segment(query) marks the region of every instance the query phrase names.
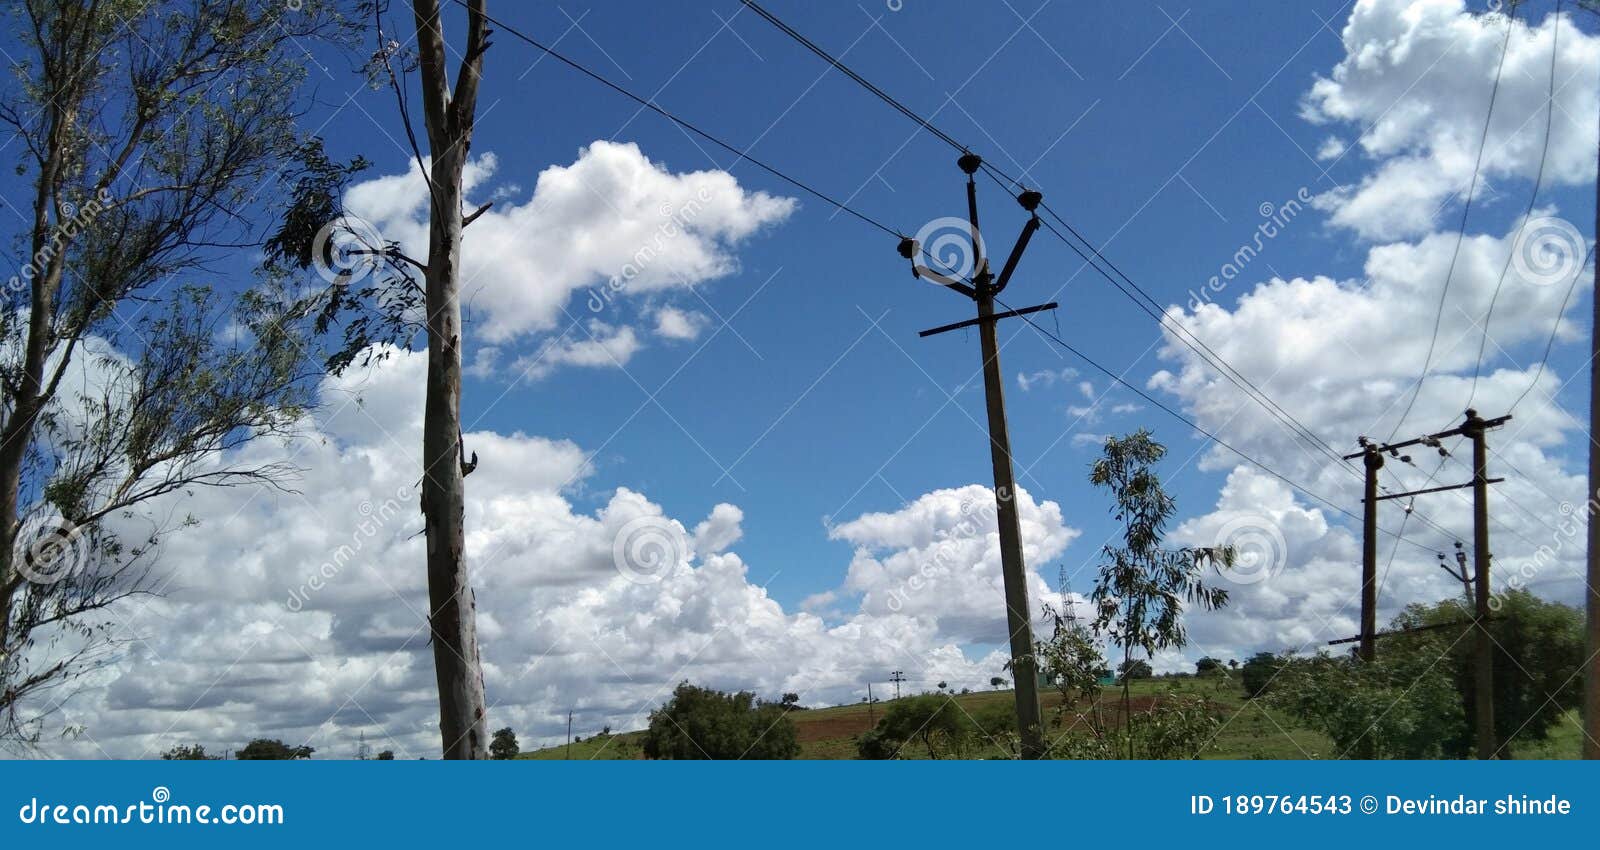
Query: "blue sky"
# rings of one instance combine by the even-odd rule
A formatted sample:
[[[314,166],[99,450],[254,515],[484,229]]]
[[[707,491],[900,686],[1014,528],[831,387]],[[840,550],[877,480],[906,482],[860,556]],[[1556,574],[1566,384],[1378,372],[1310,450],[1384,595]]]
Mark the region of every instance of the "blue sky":
[[[608,438],[597,480],[647,490],[674,514],[701,515],[719,500],[737,502],[746,512],[744,553],[769,569],[773,594],[795,602],[838,573],[848,547],[821,534],[820,518],[891,509],[918,493],[987,478],[976,337],[959,333],[922,341],[914,331],[967,317],[967,302],[911,280],[890,239],[745,163],[731,168],[744,186],[800,198],[800,212],[740,247],[738,272],[701,287],[708,306],[733,321],[709,345],[663,348],[618,370],[570,370],[499,396],[503,382],[470,385],[466,414],[490,427],[568,437],[586,446]],[[1348,3],[1248,4],[1209,10],[1146,4],[908,4],[896,12],[881,4],[775,5],[773,11],[1007,172],[1026,170],[1054,206],[1160,301],[1182,304],[1254,233],[1261,207],[1358,179],[1371,165],[1355,154],[1331,165],[1314,157],[1328,132],[1297,115],[1310,81],[1344,55],[1337,33]],[[746,10],[634,4],[626,8],[510,8],[496,14],[596,70],[830,194],[910,234],[929,218],[962,213],[962,179],[950,150]],[[729,167],[735,159],[503,34],[490,56],[476,148],[501,156],[500,178],[526,186],[546,164],[570,162],[578,148],[599,137],[637,142],[647,156],[673,171]],[[1007,297],[1015,305],[1058,299],[1060,334],[1105,365],[1141,383],[1155,368],[1156,325],[1046,233],[1036,239]],[[1089,541],[1110,532],[1103,499],[1083,479],[1095,449],[1059,439],[1075,422],[1066,409],[1084,401],[1074,380],[1030,392],[1008,385],[1014,447],[1028,487],[1062,503],[1086,537],[1061,558],[1071,567],[1095,556]],[[1308,213],[1262,254],[1250,276],[1360,275],[1365,247]],[[1102,392],[1107,380],[1013,320],[1003,331],[1006,374],[1073,367]],[[1150,426],[1182,459],[1194,450],[1193,432],[1148,405],[1136,414],[1110,414],[1079,430],[1097,434]],[[379,171],[399,169],[406,155],[348,109],[330,136],[373,158]],[[986,232],[1003,252],[1024,220],[1016,205],[988,183],[979,187]],[[1210,509],[1220,478],[1189,469],[1171,476],[1183,509]],[[1472,223],[1488,232],[1506,227],[1520,211],[1509,200],[1482,210]],[[1545,193],[1550,203],[1578,208],[1589,191],[1578,187]],[[366,110],[392,126],[381,92]],[[646,397],[676,372],[655,406]],[[1343,449],[1355,434],[1324,433]]]
[[[993,637],[1003,622],[993,525],[961,531],[990,478],[976,336],[960,332],[919,340],[916,331],[971,317],[970,302],[912,278],[891,237],[661,119],[501,31],[487,54],[469,196],[496,207],[467,230],[467,444],[484,462],[469,480],[468,526],[492,713],[534,740],[558,736],[569,707],[586,727],[632,728],[678,679],[842,703],[901,668],[916,682],[984,686],[1002,662]],[[1555,2],[1524,3],[1516,25],[1455,0],[1205,4],[1002,2],[773,3],[772,11],[1004,171],[1023,179],[1186,327],[1338,451],[1353,451],[1358,434],[1405,436],[1456,424],[1469,396],[1489,414],[1516,407],[1517,420],[1493,439],[1507,482],[1496,494],[1495,553],[1503,575],[1554,599],[1576,600],[1581,557],[1560,505],[1582,502],[1590,291],[1580,259],[1592,234],[1600,40],[1589,17],[1561,25],[1548,156],[1541,157]],[[72,711],[94,740],[68,752],[141,755],[182,740],[240,743],[260,730],[336,748],[359,733],[419,753],[432,750],[431,661],[415,630],[424,577],[412,516],[363,534],[357,505],[414,504],[421,356],[400,357],[371,372],[328,380],[303,442],[280,450],[308,470],[302,494],[202,493],[183,505],[210,529],[166,544],[178,591],[126,615],[129,631],[145,635]],[[1254,558],[1244,576],[1218,577],[1235,596],[1226,612],[1190,616],[1192,646],[1154,659],[1162,670],[1267,650],[1311,651],[1353,632],[1360,531],[1336,511],[1249,465],[1013,319],[1002,326],[1003,365],[1037,603],[1052,602],[1058,564],[1087,593],[1099,544],[1117,530],[1085,476],[1101,437],[1146,426],[1172,450],[1161,470],[1179,505],[1175,544],[1241,543]],[[731,0],[705,4],[494,4],[492,15],[904,234],[965,210],[956,153]],[[1038,234],[1004,298],[1013,306],[1060,301],[1036,321],[1158,400],[1345,510],[1358,510],[1360,482],[1293,436],[1046,232]],[[313,73],[319,107],[307,119],[336,155],[373,161],[346,201],[384,236],[414,248],[421,206],[393,97],[338,62]],[[1410,517],[1394,502],[1381,521],[1410,542],[1385,537],[1382,615],[1453,592],[1432,557],[1471,527],[1465,504],[1443,495]],[[695,185],[716,191],[661,279],[653,269],[596,312],[587,303]],[[639,517],[668,525],[681,544],[673,573],[639,584],[612,560],[622,530]],[[1026,214],[991,182],[978,189],[990,252],[1008,250]],[[1457,233],[1502,43],[1511,45],[1463,239]],[[352,543],[357,550],[326,590],[284,610],[306,573]],[[1391,490],[1465,479],[1462,465],[1386,470]],[[908,578],[941,552],[952,557],[901,607]],[[1547,165],[1529,224],[1520,225],[1541,159]],[[1228,268],[1206,305],[1189,303]]]

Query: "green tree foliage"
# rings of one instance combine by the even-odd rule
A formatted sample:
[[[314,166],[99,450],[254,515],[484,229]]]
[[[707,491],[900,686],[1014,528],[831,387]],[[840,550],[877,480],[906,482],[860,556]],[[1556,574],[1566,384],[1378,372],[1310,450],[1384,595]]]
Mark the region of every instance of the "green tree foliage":
[[[1200,659],[1196,662],[1196,673],[1200,676],[1211,676],[1222,675],[1226,669],[1222,661],[1213,657],[1207,656]]]
[[[391,750],[382,750],[375,756],[375,760],[395,760],[395,753]]]
[[[166,760],[216,760],[222,758],[218,756],[212,756],[207,754],[203,745],[194,744],[192,745],[177,745],[162,753],[161,759]]]
[[[83,3],[76,0],[20,0],[7,18],[13,29],[0,113],[25,191],[15,204],[28,212],[8,235],[21,250],[19,275],[0,295],[0,388],[6,415],[0,425],[0,739],[37,740],[43,717],[17,714],[32,696],[59,688],[102,659],[114,632],[108,609],[129,595],[155,590],[148,574],[158,540],[186,519],[142,510],[152,498],[191,487],[280,480],[287,470],[218,460],[248,439],[281,435],[301,416],[315,370],[306,369],[305,313],[298,294],[269,281],[239,297],[222,297],[207,290],[224,251],[261,247],[263,226],[289,206],[288,190],[319,145],[299,128],[310,97],[303,87],[310,51],[351,34],[329,2],[248,3],[231,0],[160,0]],[[26,581],[18,557],[42,544],[71,549],[71,562],[30,566],[72,567],[59,582]],[[150,526],[120,539],[106,528],[107,517]]]
[[[1214,738],[1222,722],[1221,712],[1203,698],[1195,695],[1170,692],[1153,702],[1150,708],[1139,713],[1138,722],[1127,724],[1122,732],[1132,738],[1127,748],[1142,758],[1163,760],[1174,759],[1197,759]]]
[[[990,679],[989,683],[991,687],[997,690],[1002,688],[1007,684],[1007,680],[1004,677],[996,676]]]
[[[1134,680],[1150,679],[1154,676],[1152,666],[1144,659],[1130,659],[1118,664],[1119,672],[1119,681],[1124,683]]]
[[[510,726],[494,731],[489,748],[491,758],[497,760],[506,760],[515,758],[520,751],[517,739]]]
[[[947,695],[926,693],[892,702],[876,729],[884,738],[897,743],[901,747],[915,742],[924,748],[931,759],[938,759],[942,756],[959,757],[968,751],[977,730],[964,710]]]
[[[1375,758],[1417,759],[1438,758],[1446,754],[1445,747],[1463,723],[1461,700],[1447,669],[1435,662],[1446,650],[1438,637],[1429,638],[1435,652],[1392,654],[1381,651],[1376,661],[1365,664],[1349,656],[1332,657],[1324,654],[1309,658],[1277,660],[1283,666],[1265,698],[1310,728],[1323,732],[1334,742],[1339,758],[1363,753]]]
[[[269,739],[259,738],[253,740],[235,754],[237,760],[293,760],[310,759],[315,749],[308,746],[288,746],[278,739]]]
[[[1246,661],[1241,668],[1241,677],[1245,692],[1251,698],[1261,696],[1272,684],[1283,662],[1279,657],[1269,652],[1258,652]]]
[[[1052,623],[1050,638],[1037,641],[1035,653],[1038,668],[1061,694],[1061,700],[1055,710],[1057,725],[1069,729],[1069,736],[1083,735],[1094,740],[1094,744],[1081,746],[1075,742],[1068,746],[1077,757],[1089,757],[1084,753],[1093,752],[1095,757],[1104,757],[1103,749],[1108,739],[1108,731],[1102,711],[1100,681],[1109,671],[1099,645],[1087,627],[1066,611],[1047,604],[1043,610]]]
[[[857,749],[859,758],[866,760],[885,760],[897,758],[903,742],[888,738],[879,727],[859,734],[856,738]]]
[[[1523,589],[1496,595],[1490,630],[1494,652],[1494,698],[1496,739],[1501,742],[1526,743],[1544,740],[1565,711],[1581,704],[1582,676],[1578,673],[1584,657],[1583,612],[1577,608],[1541,600]],[[1463,758],[1475,750],[1475,711],[1472,680],[1472,637],[1454,641],[1462,629],[1440,628],[1426,632],[1390,637],[1381,642],[1379,656],[1418,656],[1448,654],[1440,666],[1447,671],[1460,695],[1462,724],[1445,744],[1445,755]],[[1473,614],[1454,598],[1429,606],[1412,605],[1393,621],[1395,630],[1468,621]]]
[[[667,703],[651,714],[643,745],[646,756],[655,759],[791,759],[799,754],[799,746],[793,721],[787,717],[788,711],[779,705],[759,702],[750,692],[727,693],[686,683],[677,686]]]
[[[1132,723],[1129,681],[1133,676],[1136,651],[1148,658],[1159,650],[1185,647],[1188,638],[1182,620],[1185,603],[1212,610],[1227,604],[1227,590],[1207,585],[1203,580],[1206,567],[1231,568],[1235,553],[1229,548],[1163,548],[1163,534],[1177,506],[1164,489],[1154,467],[1166,454],[1165,446],[1153,440],[1149,432],[1142,429],[1123,437],[1108,437],[1090,472],[1090,483],[1111,493],[1113,502],[1112,514],[1123,530],[1120,545],[1109,543],[1102,548],[1103,557],[1091,598],[1097,610],[1092,624],[1096,634],[1108,637],[1123,648],[1122,718]]]

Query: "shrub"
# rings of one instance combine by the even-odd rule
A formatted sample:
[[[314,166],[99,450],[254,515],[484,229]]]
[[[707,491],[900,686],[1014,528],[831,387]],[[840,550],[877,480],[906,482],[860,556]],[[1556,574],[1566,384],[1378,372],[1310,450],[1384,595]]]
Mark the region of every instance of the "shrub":
[[[680,684],[665,705],[651,713],[643,744],[645,756],[655,759],[793,759],[799,751],[794,724],[787,716],[787,711],[779,705],[759,702],[750,692],[727,693],[686,683]]]

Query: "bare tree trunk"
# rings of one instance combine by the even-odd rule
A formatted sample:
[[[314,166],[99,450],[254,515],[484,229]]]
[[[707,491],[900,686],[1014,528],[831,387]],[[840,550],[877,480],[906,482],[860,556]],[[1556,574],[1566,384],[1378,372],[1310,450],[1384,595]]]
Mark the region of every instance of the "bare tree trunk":
[[[414,0],[426,127],[432,160],[427,172],[431,198],[430,242],[425,275],[428,345],[421,504],[426,530],[431,635],[439,694],[441,732],[444,758],[487,758],[488,748],[486,704],[475,630],[475,603],[464,554],[464,475],[460,411],[461,377],[460,254],[464,223],[462,175],[471,141],[476,93],[487,34],[483,0],[474,0],[469,7],[467,46],[453,94],[450,89],[438,0]]]

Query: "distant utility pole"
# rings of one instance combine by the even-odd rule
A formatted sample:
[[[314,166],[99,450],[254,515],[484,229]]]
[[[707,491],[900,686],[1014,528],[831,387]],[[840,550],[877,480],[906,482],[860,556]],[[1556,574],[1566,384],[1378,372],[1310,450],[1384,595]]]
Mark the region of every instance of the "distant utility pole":
[[[995,313],[996,296],[1005,288],[1030,240],[1041,224],[1036,212],[1043,195],[1035,191],[1024,191],[1017,200],[1030,215],[997,280],[990,272],[979,229],[975,174],[982,165],[981,157],[969,152],[960,157],[957,164],[967,176],[967,201],[972,240],[974,273],[970,285],[917,263],[922,250],[914,239],[902,239],[899,252],[913,263],[913,275],[926,277],[972,299],[977,305],[977,318],[922,331],[923,337],[976,325],[979,329],[1005,597],[1022,757],[1026,759],[1044,758],[1045,750],[1034,657],[1031,613],[1023,555],[1013,467],[1005,409],[996,328],[997,320],[1055,308],[1055,303]]]
[[[901,683],[905,681],[903,671],[896,670],[891,672],[890,677],[891,682],[895,685],[895,699],[898,701],[901,697],[901,691],[900,687]]]
[[[875,720],[871,682],[867,682],[868,700],[869,728],[876,728]]]
[[[566,760],[571,760],[572,730],[573,712],[569,710],[567,721],[567,732],[566,755]]]
[[[1474,569],[1471,581],[1474,613],[1472,622],[1476,630],[1473,658],[1474,707],[1476,723],[1476,746],[1478,759],[1493,759],[1498,751],[1494,728],[1493,677],[1493,642],[1488,630],[1491,617],[1491,555],[1489,545],[1487,485],[1505,480],[1488,476],[1486,433],[1511,420],[1509,415],[1486,421],[1473,409],[1466,410],[1464,423],[1457,428],[1397,443],[1378,445],[1360,437],[1361,452],[1345,456],[1346,460],[1362,457],[1367,470],[1364,521],[1361,658],[1371,660],[1375,655],[1376,590],[1374,580],[1377,523],[1375,510],[1377,502],[1472,487],[1474,494]],[[1409,463],[1410,457],[1399,454],[1401,449],[1416,445],[1430,446],[1447,455],[1440,441],[1451,436],[1464,436],[1473,444],[1473,478],[1472,482],[1377,496],[1376,477],[1385,453]],[[1461,577],[1465,584],[1465,568],[1463,563]]]

